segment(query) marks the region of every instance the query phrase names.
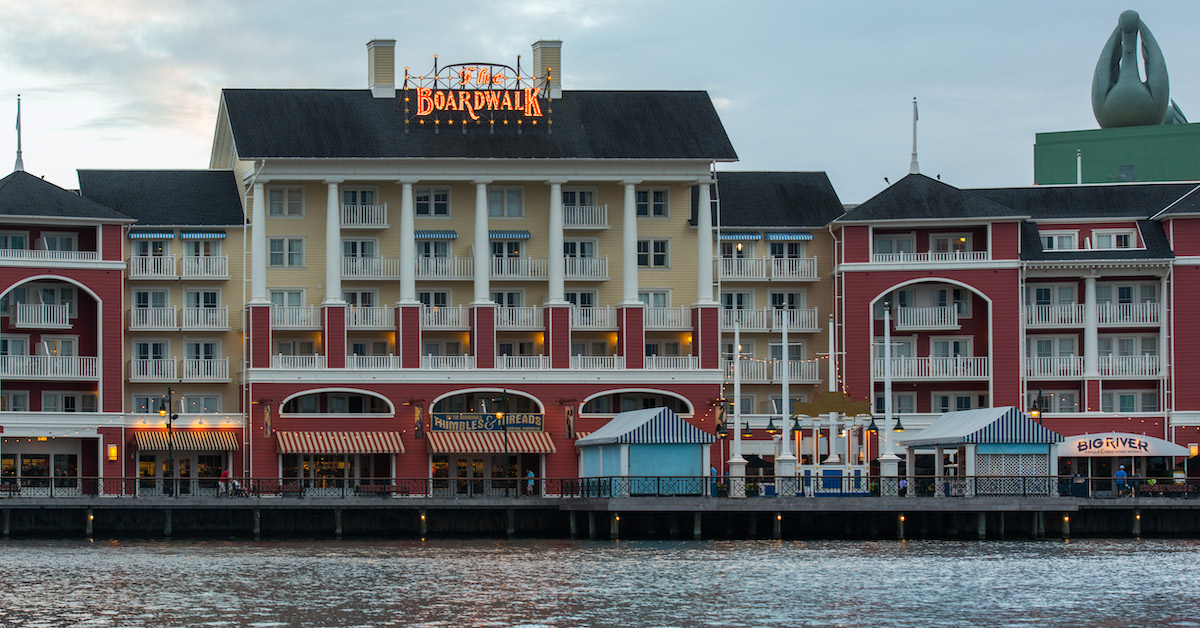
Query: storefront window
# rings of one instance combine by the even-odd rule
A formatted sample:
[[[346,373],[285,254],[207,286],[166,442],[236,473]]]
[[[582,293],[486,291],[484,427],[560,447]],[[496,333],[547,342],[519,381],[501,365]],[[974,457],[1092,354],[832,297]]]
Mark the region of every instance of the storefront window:
[[[10,483],[15,482],[16,474],[16,454],[4,454],[0,456],[0,482]]]
[[[78,473],[78,456],[75,454],[55,454],[53,459],[54,463],[54,475],[55,479],[54,486],[60,488],[76,486]]]
[[[23,454],[21,457],[21,478],[48,478],[50,474],[50,462],[48,454]],[[27,483],[30,486],[46,486],[49,480],[34,480]]]

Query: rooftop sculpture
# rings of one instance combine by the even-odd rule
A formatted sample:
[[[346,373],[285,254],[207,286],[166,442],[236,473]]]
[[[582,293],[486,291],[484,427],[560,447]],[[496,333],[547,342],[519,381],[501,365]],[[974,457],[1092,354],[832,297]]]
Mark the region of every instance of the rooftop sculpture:
[[[1092,86],[1092,106],[1097,122],[1104,128],[1163,124],[1170,103],[1168,75],[1163,55],[1154,37],[1136,11],[1126,10],[1120,16],[1117,25],[1103,48],[1095,70]],[[1140,33],[1146,80],[1142,82],[1137,65],[1137,42]]]

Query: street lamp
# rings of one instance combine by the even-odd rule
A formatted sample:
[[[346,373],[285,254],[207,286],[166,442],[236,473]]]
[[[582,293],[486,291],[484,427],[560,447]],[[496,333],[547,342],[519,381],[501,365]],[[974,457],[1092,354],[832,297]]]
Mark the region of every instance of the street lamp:
[[[1028,415],[1039,422],[1039,425],[1042,425],[1041,411],[1042,389],[1039,389],[1037,396],[1033,402]]]
[[[178,415],[172,411],[173,399],[173,390],[169,387],[166,402],[160,402],[160,406],[158,410],[160,416],[166,419],[168,434],[168,456],[167,475],[169,479],[165,480],[170,484],[164,484],[164,488],[168,489],[168,494],[178,497],[178,492],[173,479],[175,474],[175,470],[173,456],[173,422],[178,419]]]

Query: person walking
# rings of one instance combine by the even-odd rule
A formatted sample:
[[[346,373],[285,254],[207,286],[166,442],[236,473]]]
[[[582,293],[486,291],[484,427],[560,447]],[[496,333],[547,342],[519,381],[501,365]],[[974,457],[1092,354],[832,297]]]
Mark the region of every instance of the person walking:
[[[218,497],[229,494],[229,483],[230,475],[228,469],[224,469],[220,475],[219,484],[219,490]]]
[[[1126,488],[1126,481],[1127,475],[1124,465],[1120,465],[1114,476],[1115,480],[1114,482],[1118,496],[1124,495]]]

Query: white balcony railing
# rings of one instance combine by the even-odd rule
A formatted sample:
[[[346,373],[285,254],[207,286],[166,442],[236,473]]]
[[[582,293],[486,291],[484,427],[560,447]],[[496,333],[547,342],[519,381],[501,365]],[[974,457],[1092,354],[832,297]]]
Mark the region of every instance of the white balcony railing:
[[[214,359],[189,359],[181,360],[181,380],[186,381],[225,381],[230,379],[229,375],[228,358]]]
[[[1160,304],[1151,302],[1144,303],[1106,303],[1098,304],[1098,322],[1102,325],[1153,325],[1159,322]]]
[[[901,307],[896,309],[895,329],[899,331],[920,330],[936,330],[959,329],[957,306],[934,306],[932,307]]]
[[[1154,377],[1160,375],[1161,363],[1158,356],[1149,354],[1140,356],[1099,356],[1099,367],[1100,375],[1104,377],[1122,378],[1129,377]]]
[[[691,309],[686,307],[646,307],[645,312],[645,325],[647,330],[680,329],[691,329]]]
[[[619,370],[624,368],[624,357],[616,355],[610,356],[595,356],[573,355],[570,361],[570,369],[597,370]]]
[[[740,377],[742,383],[769,383],[773,375],[773,361],[743,357],[740,366]],[[734,378],[734,360],[726,359],[723,364],[726,380],[732,382]]]
[[[521,356],[501,355],[496,357],[496,368],[510,370],[544,370],[550,368],[549,356],[540,355],[532,356]]]
[[[348,306],[345,312],[345,321],[348,329],[390,329],[394,327],[394,317],[395,309],[391,307],[370,307]]]
[[[770,278],[775,279],[806,280],[817,280],[817,258],[813,257],[806,258],[770,258]]]
[[[985,356],[964,356],[960,357],[892,357],[892,379],[981,379],[989,376],[989,359]],[[873,358],[873,378],[884,378],[884,362],[883,358]]]
[[[272,356],[271,367],[279,369],[322,369],[326,367],[326,357],[323,355],[289,355],[277,354]]]
[[[762,308],[758,309],[722,309],[722,330],[732,331],[735,323],[739,323],[741,331],[769,331],[772,327],[773,318],[771,314],[772,310]]]
[[[136,308],[130,309],[130,330],[154,329],[170,329],[177,326],[176,317],[176,307]]]
[[[389,355],[370,356],[350,355],[346,356],[346,369],[369,370],[380,370],[397,369],[401,366],[399,356]]]
[[[607,204],[590,206],[576,205],[563,206],[564,228],[571,229],[603,229],[609,227],[607,219]]]
[[[644,368],[648,370],[694,370],[699,369],[699,360],[698,356],[666,356],[650,355],[644,357]]]
[[[773,309],[773,327],[781,331],[786,320],[789,331],[804,332],[818,332],[820,329],[817,308],[803,309],[787,308],[785,309]]]
[[[347,279],[397,279],[401,278],[400,258],[366,257],[357,257],[343,256],[342,261],[342,278]]]
[[[978,261],[986,261],[991,258],[987,251],[952,251],[946,252],[896,253],[873,253],[873,259],[874,263],[947,262]]]
[[[543,328],[542,308],[534,306],[524,306],[520,307],[496,307],[496,329],[539,329]]]
[[[314,306],[273,306],[271,310],[271,327],[278,329],[311,329],[320,327],[319,309]]]
[[[744,279],[767,279],[768,266],[766,257],[760,258],[719,258],[718,263],[718,272],[721,279],[733,280]]]
[[[218,256],[183,256],[180,260],[180,276],[185,279],[202,279],[206,278],[221,279],[229,279],[228,256],[220,255]]]
[[[71,327],[69,311],[69,306],[65,304],[50,304],[52,305],[16,303],[10,306],[10,326],[24,328],[67,328]]]
[[[468,308],[464,306],[458,306],[438,307],[426,306],[421,308],[421,328],[426,329],[460,329],[469,327]]]
[[[609,279],[608,270],[608,257],[591,258],[567,257],[563,259],[565,267],[564,272],[566,280],[605,280]]]
[[[172,256],[132,256],[129,261],[129,278],[174,278],[176,274],[176,258]]]
[[[1084,304],[1072,303],[1064,304],[1036,305],[1027,306],[1026,322],[1027,326],[1036,327],[1075,326],[1082,326],[1085,321],[1085,309]]]
[[[0,260],[41,261],[55,261],[78,262],[96,261],[100,259],[98,253],[93,251],[70,251],[23,249],[0,249]]]
[[[204,307],[186,307],[181,310],[181,329],[228,329],[229,325],[228,318],[228,306],[214,308]]]
[[[1083,373],[1083,358],[1079,356],[1050,356],[1046,357],[1026,357],[1026,373],[1029,378],[1081,378]]]
[[[571,311],[571,328],[576,329],[610,329],[616,327],[616,311],[610,307],[573,307]]]
[[[31,379],[53,379],[96,378],[98,374],[98,357],[27,355],[0,356],[0,377]]]
[[[344,204],[341,207],[341,226],[345,228],[384,228],[388,227],[387,218],[387,204],[378,205]]]
[[[548,277],[548,260],[544,258],[522,257],[492,257],[490,261],[490,279],[543,279]]]
[[[451,356],[443,356],[425,355],[421,357],[421,368],[432,370],[467,370],[475,368],[475,357],[471,355]]]
[[[418,279],[470,280],[474,278],[473,267],[473,258],[467,257],[418,257],[416,261],[416,275]]]
[[[785,320],[789,323],[789,331],[808,332],[815,332],[820,330],[818,316],[816,308],[804,309],[761,308],[757,309],[721,309],[721,325],[723,331],[733,331],[735,321],[739,323],[742,331],[781,331]]]
[[[721,279],[732,280],[751,280],[770,279],[793,280],[817,280],[817,261],[816,257],[793,258],[759,257],[761,258],[721,258],[718,262],[718,272]]]
[[[176,370],[176,361],[173,357],[169,359],[130,359],[130,376],[131,381],[165,381],[177,379]]]
[[[741,368],[742,383],[775,383],[782,382],[785,372],[790,374],[790,383],[820,383],[822,374],[820,360],[789,360],[786,369],[782,360],[767,360],[748,358],[743,357]],[[721,362],[727,380],[733,382],[733,360],[726,359]]]

